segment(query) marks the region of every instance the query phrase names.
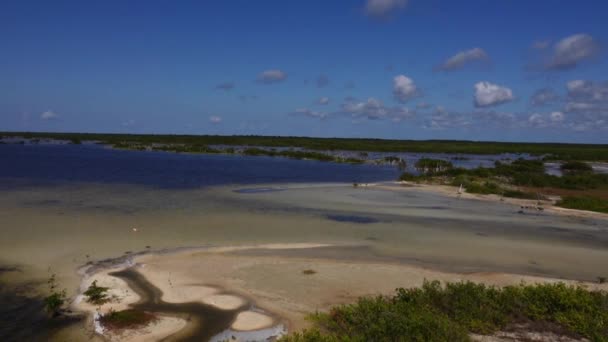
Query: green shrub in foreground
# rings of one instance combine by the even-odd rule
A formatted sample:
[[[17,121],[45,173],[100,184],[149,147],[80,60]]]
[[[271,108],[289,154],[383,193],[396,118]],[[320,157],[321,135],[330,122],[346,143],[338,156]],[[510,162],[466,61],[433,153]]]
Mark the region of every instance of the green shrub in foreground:
[[[325,341],[468,341],[470,333],[490,334],[516,323],[553,323],[573,336],[583,336],[595,341],[608,341],[608,295],[604,292],[593,292],[580,287],[568,286],[563,283],[509,286],[500,288],[470,282],[452,283],[441,286],[439,282],[425,282],[421,288],[399,289],[394,297],[361,298],[356,304],[337,306],[328,313],[318,313],[310,317],[315,325],[312,329],[290,335],[281,340],[290,342]]]
[[[593,211],[599,212],[608,213],[608,200],[604,200],[599,198],[590,197],[586,197],[566,196],[562,200],[558,201],[556,205],[561,207],[573,209]]]

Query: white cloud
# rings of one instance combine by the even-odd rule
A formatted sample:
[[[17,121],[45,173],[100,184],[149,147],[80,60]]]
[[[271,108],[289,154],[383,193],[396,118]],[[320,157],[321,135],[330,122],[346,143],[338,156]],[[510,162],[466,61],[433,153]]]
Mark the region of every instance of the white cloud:
[[[564,112],[569,114],[571,127],[576,130],[587,130],[608,128],[608,82],[596,82],[584,80],[573,80],[566,83],[567,93],[567,101],[563,109]]]
[[[40,118],[43,120],[50,120],[57,119],[58,117],[58,115],[53,111],[49,110],[42,113],[41,112]]]
[[[475,88],[474,103],[476,107],[484,107],[493,106],[512,101],[514,97],[511,89],[488,82],[479,82],[474,85]]]
[[[560,122],[564,121],[565,117],[565,115],[561,112],[557,111],[553,111],[555,112],[550,113],[549,117],[552,122]]]
[[[452,128],[459,128],[466,127],[471,125],[471,121],[468,116],[461,113],[447,111],[443,106],[437,106],[432,114],[428,117],[423,125],[423,128],[435,130],[442,130]]]
[[[475,48],[459,52],[445,61],[445,62],[438,67],[439,70],[448,71],[452,71],[460,69],[464,67],[465,65],[486,60],[488,59],[488,55],[483,49],[479,48]]]
[[[318,99],[317,103],[321,105],[325,105],[329,104],[330,100],[328,97],[322,97]]]
[[[535,106],[540,106],[553,103],[560,99],[559,98],[559,97],[552,89],[544,88],[536,91],[533,95],[530,100],[531,104]]]
[[[210,116],[209,118],[209,122],[213,124],[218,124],[222,122],[222,118],[218,116]]]
[[[594,57],[598,54],[600,47],[593,37],[587,34],[575,34],[562,39],[554,45],[553,53],[544,67],[549,70],[561,70],[574,68],[580,63]]]
[[[405,102],[414,97],[418,96],[419,92],[417,87],[412,79],[404,75],[396,75],[393,80],[393,94],[395,98],[401,102]]]
[[[365,13],[369,16],[376,19],[386,19],[390,18],[398,12],[406,8],[409,0],[367,0],[365,8]]]
[[[284,71],[273,69],[275,70],[267,70],[262,72],[258,75],[257,80],[259,83],[268,84],[276,83],[284,81],[287,77],[287,75]]]
[[[543,126],[545,125],[545,121],[542,115],[537,113],[533,113],[528,119],[529,124],[536,127]]]
[[[563,113],[558,111],[555,111],[548,114],[544,114],[536,113],[530,115],[527,121],[528,126],[533,127],[539,128],[558,127],[563,127],[562,123],[564,122],[566,117]]]
[[[329,114],[324,112],[314,111],[307,108],[300,108],[295,110],[292,114],[297,115],[304,115],[313,118],[323,119],[327,118]]]
[[[370,98],[366,101],[362,102],[357,102],[351,99],[346,100],[341,107],[341,113],[351,116],[353,118],[366,118],[372,120],[389,119],[395,121],[400,121],[411,118],[416,114],[405,107],[386,107],[381,101],[374,98]]]

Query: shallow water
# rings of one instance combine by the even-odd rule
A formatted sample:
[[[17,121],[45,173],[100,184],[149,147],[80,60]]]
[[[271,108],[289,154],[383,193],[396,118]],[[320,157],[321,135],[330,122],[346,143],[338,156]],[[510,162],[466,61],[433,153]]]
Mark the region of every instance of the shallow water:
[[[305,242],[365,246],[343,250],[327,257],[361,260],[371,259],[410,263],[457,272],[500,271],[589,280],[605,275],[605,262],[608,258],[608,225],[606,220],[570,218],[534,212],[517,215],[518,208],[501,203],[462,200],[423,192],[413,188],[406,191],[388,191],[348,185],[351,181],[370,182],[394,179],[398,172],[395,168],[258,157],[214,156],[108,150],[97,146],[40,146],[0,145],[0,223],[0,270],[0,283],[13,294],[15,288],[29,284],[26,299],[45,292],[45,280],[55,272],[61,286],[74,296],[81,280],[75,269],[87,263],[139,251],[191,246]],[[22,310],[19,320],[9,320],[4,305],[0,305],[3,340],[13,340],[15,331],[54,331]],[[90,332],[79,325],[58,331],[57,340],[89,340]]]

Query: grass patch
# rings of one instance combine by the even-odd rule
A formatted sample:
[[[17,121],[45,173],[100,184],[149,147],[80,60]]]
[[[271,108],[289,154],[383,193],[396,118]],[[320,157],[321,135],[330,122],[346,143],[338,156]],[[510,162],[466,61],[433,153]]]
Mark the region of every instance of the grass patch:
[[[312,329],[284,337],[281,341],[434,341],[470,341],[469,333],[490,334],[517,324],[524,324],[551,329],[557,333],[576,337],[582,336],[594,341],[608,341],[608,295],[604,292],[593,292],[580,287],[568,286],[563,283],[509,286],[500,288],[470,282],[448,283],[443,286],[437,281],[423,283],[422,288],[398,289],[393,297],[362,298],[355,304],[334,307],[327,313],[316,313],[310,317],[314,325]]]
[[[307,269],[302,271],[302,274],[307,275],[312,275],[317,273],[318,272],[312,269]]]
[[[565,196],[562,200],[558,201],[556,205],[562,207],[572,209],[585,210],[606,213],[608,213],[608,200],[592,197],[580,196]]]
[[[150,313],[144,311],[132,309],[127,310],[117,311],[112,311],[100,317],[100,322],[105,329],[112,330],[131,329],[145,326],[158,319],[156,316]]]

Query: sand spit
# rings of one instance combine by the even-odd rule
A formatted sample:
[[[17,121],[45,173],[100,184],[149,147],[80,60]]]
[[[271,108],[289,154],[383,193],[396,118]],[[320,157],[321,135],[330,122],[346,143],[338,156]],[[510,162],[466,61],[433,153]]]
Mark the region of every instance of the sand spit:
[[[464,192],[459,193],[457,187],[447,185],[425,184],[419,184],[402,181],[398,182],[392,182],[370,185],[372,188],[395,191],[400,191],[417,190],[440,194],[449,197],[455,197],[467,199],[496,202],[501,202],[506,204],[520,207],[533,212],[540,208],[545,212],[554,214],[574,217],[589,218],[608,219],[608,214],[597,212],[565,208],[554,206],[557,199],[551,198],[544,200],[537,200],[523,199],[504,197],[493,194],[477,194]]]
[[[456,282],[466,280],[500,286],[514,284],[564,281],[569,284],[580,284],[592,289],[608,289],[608,284],[596,284],[548,278],[501,273],[453,273],[436,271],[410,265],[327,259],[317,257],[321,249],[339,248],[323,244],[292,244],[192,249],[171,253],[154,254],[150,253],[133,257],[134,266],[117,268],[134,271],[155,286],[162,294],[162,301],[177,307],[195,302],[212,306],[221,311],[229,313],[226,328],[209,337],[213,342],[225,339],[248,340],[260,340],[308,327],[307,314],[320,310],[327,310],[334,305],[353,302],[361,296],[392,294],[397,287],[414,287],[422,285],[424,279]],[[97,272],[83,281],[83,289],[95,279],[99,285],[111,287],[116,301],[97,308],[85,302],[81,298],[75,302],[75,308],[89,312],[92,316],[97,312],[103,313],[112,308],[116,309],[137,306],[141,299],[127,281],[116,276],[116,268]],[[106,337],[123,341],[158,340],[176,334],[188,338],[188,323],[178,315],[164,313],[159,321],[147,327]],[[293,249],[301,250],[296,257],[287,253]],[[313,269],[315,273],[302,271]]]

